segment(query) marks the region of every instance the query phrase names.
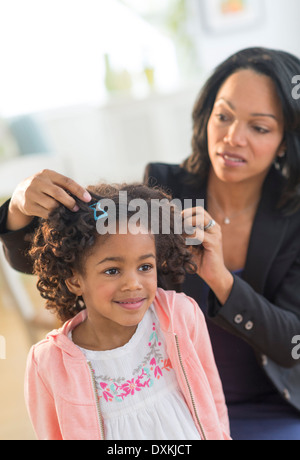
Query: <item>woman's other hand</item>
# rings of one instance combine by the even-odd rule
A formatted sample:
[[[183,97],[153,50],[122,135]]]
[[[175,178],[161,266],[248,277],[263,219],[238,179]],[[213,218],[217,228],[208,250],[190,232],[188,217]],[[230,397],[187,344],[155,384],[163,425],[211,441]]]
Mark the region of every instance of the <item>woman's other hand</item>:
[[[195,238],[198,241],[202,241],[201,245],[191,245],[191,250],[194,256],[194,260],[197,266],[197,273],[209,286],[213,290],[219,301],[223,305],[227,300],[233,287],[233,277],[229,270],[225,266],[223,253],[222,232],[220,225],[214,222],[208,212],[201,207],[197,207],[184,210],[182,214],[184,222],[184,228],[194,227],[195,232],[192,236],[188,235],[189,239]],[[197,226],[198,222],[202,222],[201,227]],[[207,229],[204,228],[210,225]]]
[[[54,171],[46,169],[22,181],[16,188],[12,196],[9,206],[6,226],[8,230],[13,231],[19,230],[29,224],[34,216],[46,219],[51,211],[56,208],[60,203],[76,213],[77,207],[75,200],[67,193],[70,192],[83,201],[88,202],[92,199],[86,190],[71,179]]]

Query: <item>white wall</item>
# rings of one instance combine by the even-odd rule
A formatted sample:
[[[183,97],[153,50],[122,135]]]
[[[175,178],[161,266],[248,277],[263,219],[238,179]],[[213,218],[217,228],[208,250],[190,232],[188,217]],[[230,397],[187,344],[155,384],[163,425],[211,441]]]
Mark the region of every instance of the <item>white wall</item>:
[[[141,180],[145,165],[150,161],[179,162],[191,153],[190,141],[192,132],[191,117],[192,106],[206,74],[210,73],[215,66],[237,50],[251,46],[263,46],[284,49],[300,56],[300,0],[261,0],[265,5],[265,14],[262,22],[251,28],[229,34],[215,35],[208,32],[203,25],[199,5],[200,0],[190,0],[192,9],[191,24],[194,34],[194,39],[198,47],[203,73],[193,85],[168,95],[154,94],[145,100],[126,99],[99,107],[89,107],[43,113],[40,117],[52,139],[54,148],[64,159],[67,173],[83,184],[93,183],[99,180],[116,181]]]
[[[174,163],[181,162],[191,151],[192,120],[191,115],[193,105],[199,88],[198,84],[168,95],[154,94],[145,100],[133,100],[128,98],[110,103],[101,107],[78,108],[73,110],[51,111],[39,115],[39,119],[46,128],[48,136],[52,139],[52,145],[55,151],[59,152],[65,159],[64,164],[66,173],[78,181],[86,185],[102,181],[117,182],[142,180],[143,174],[146,164],[152,161]]]
[[[300,57],[300,0],[261,0],[261,8],[264,10],[262,19],[259,23],[241,31],[235,31],[231,33],[215,34],[210,33],[204,26],[203,10],[201,8],[201,4],[202,0],[190,0],[192,9],[194,13],[193,20],[193,29],[198,47],[199,57],[203,70],[207,73],[227,57],[237,51],[244,48],[255,46],[263,46],[288,51],[295,54]]]

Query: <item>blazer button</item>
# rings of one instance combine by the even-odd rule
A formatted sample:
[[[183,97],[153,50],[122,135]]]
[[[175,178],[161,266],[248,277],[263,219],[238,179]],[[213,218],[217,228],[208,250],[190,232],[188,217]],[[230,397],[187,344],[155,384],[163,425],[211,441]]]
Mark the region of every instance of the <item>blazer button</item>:
[[[252,321],[248,321],[245,326],[245,328],[247,331],[251,331],[253,329],[254,325],[254,323]]]
[[[234,321],[236,324],[241,324],[243,321],[243,316],[239,314],[235,316]]]
[[[291,398],[291,396],[289,391],[287,390],[289,389],[284,389],[283,394],[284,397],[288,402]]]
[[[262,361],[262,364],[263,366],[267,366],[268,364],[268,359],[266,355],[262,355],[261,357]]]

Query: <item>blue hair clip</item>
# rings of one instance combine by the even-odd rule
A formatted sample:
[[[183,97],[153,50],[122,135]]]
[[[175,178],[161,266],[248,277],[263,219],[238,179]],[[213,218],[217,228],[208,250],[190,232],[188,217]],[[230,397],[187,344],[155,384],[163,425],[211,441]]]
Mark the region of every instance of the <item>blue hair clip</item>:
[[[94,210],[94,217],[95,221],[97,221],[103,218],[108,217],[108,213],[101,208],[101,203],[99,200],[98,202],[94,204],[89,206],[90,208]],[[99,215],[98,213],[100,212],[101,214]]]

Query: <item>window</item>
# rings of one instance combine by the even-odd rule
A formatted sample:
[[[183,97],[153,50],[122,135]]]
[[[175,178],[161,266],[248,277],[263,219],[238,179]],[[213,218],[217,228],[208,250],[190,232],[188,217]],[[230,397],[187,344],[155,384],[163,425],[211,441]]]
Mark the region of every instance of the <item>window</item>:
[[[0,39],[1,78],[0,93],[0,114],[7,116],[59,107],[79,105],[88,103],[97,104],[103,102],[107,96],[105,85],[105,56],[109,57],[110,65],[116,73],[126,72],[130,76],[133,94],[142,95],[145,90],[145,79],[142,74],[145,69],[154,68],[156,85],[159,90],[170,90],[178,85],[178,70],[175,49],[171,40],[152,27],[119,0],[0,0],[0,14],[1,18]]]

